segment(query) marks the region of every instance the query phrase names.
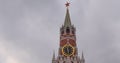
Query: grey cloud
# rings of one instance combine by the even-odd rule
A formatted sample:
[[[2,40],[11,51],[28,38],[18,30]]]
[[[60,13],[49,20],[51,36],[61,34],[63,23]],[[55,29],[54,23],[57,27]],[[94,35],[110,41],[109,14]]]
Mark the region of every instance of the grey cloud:
[[[59,29],[62,24],[63,24],[64,20],[65,12],[65,8],[64,3],[67,1],[55,0],[6,0],[1,0],[0,3],[0,43],[1,47],[3,46],[3,49],[1,48],[0,49],[1,52],[4,48],[6,48],[10,50],[5,50],[5,55],[2,54],[4,53],[0,53],[0,63],[7,63],[6,61],[8,58],[8,56],[13,59],[9,59],[9,61],[14,61],[14,63],[21,63],[19,62],[26,63],[50,63],[52,58],[52,54],[53,50],[55,50],[57,56],[57,53],[59,45]],[[79,51],[79,55],[81,55],[82,50],[84,51],[85,59],[86,59],[86,63],[120,63],[120,59],[119,55],[120,51],[119,52],[120,45],[119,44],[120,38],[119,40],[120,35],[119,30],[120,32],[120,9],[119,7],[120,5],[118,0],[84,0],[78,1],[80,0],[74,0],[76,1],[71,1],[70,12],[71,18],[73,23],[77,29],[77,42]]]

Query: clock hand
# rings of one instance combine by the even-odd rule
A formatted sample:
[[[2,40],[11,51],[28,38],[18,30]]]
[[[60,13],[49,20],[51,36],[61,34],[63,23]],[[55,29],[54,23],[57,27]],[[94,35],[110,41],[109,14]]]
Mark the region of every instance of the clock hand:
[[[69,50],[67,46],[67,51],[69,54]]]

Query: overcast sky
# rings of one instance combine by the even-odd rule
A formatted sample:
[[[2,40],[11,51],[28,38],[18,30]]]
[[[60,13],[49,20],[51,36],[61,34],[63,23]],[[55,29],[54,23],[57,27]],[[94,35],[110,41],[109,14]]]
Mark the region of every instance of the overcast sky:
[[[53,52],[55,50],[57,56],[59,45],[59,30],[62,25],[64,22],[64,20],[66,12],[66,8],[64,4],[66,3],[66,0],[0,0],[0,63],[51,63]],[[87,63],[120,63],[120,0],[70,0],[71,3],[69,8],[72,22],[75,26],[77,30],[76,34],[77,40],[77,44],[79,52],[80,57],[83,50],[86,62]]]

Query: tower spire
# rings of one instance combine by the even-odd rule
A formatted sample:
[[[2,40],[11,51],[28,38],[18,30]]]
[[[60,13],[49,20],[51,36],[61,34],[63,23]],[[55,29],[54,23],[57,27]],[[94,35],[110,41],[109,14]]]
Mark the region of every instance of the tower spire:
[[[70,3],[68,2],[65,4],[67,8],[66,10],[66,14],[64,24],[65,27],[70,27],[71,25],[71,21],[70,17],[69,10],[68,8]]]

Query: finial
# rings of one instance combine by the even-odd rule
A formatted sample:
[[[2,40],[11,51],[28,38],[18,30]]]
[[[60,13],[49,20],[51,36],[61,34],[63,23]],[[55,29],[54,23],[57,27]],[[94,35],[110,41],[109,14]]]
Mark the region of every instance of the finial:
[[[70,3],[67,1],[65,5],[67,6],[65,7],[68,7]]]

